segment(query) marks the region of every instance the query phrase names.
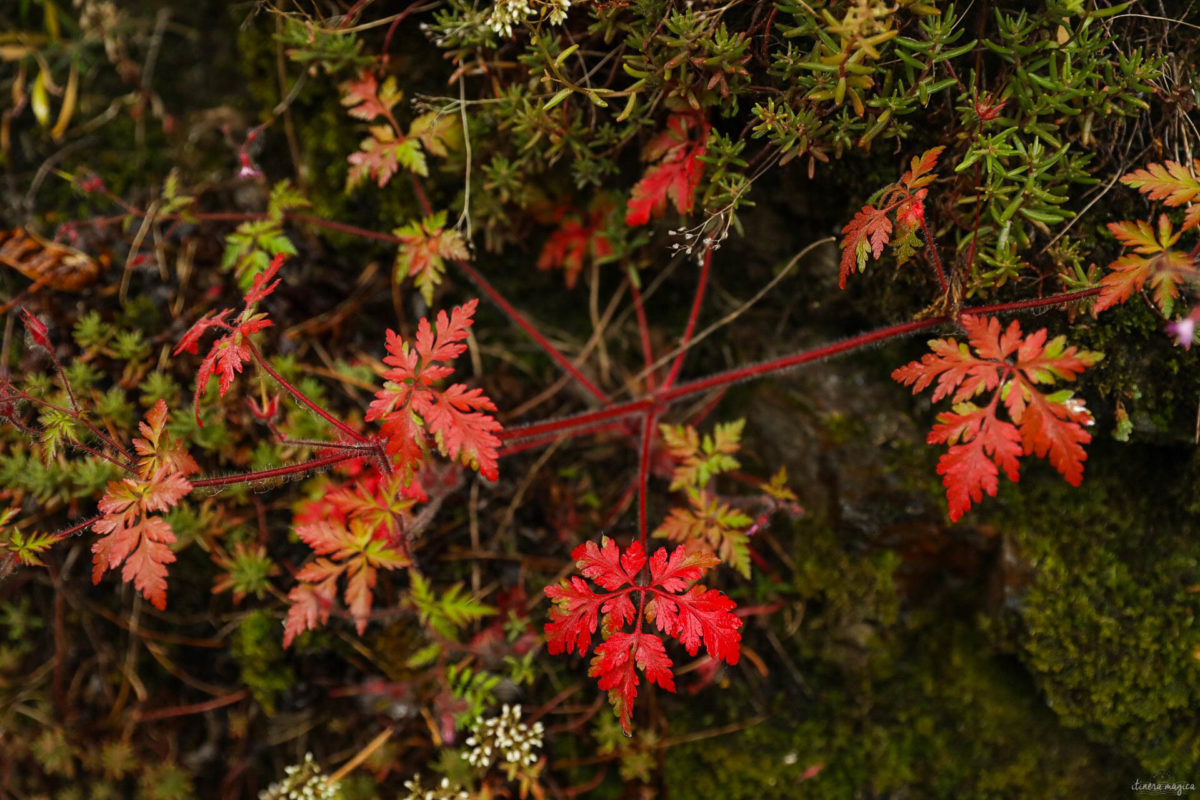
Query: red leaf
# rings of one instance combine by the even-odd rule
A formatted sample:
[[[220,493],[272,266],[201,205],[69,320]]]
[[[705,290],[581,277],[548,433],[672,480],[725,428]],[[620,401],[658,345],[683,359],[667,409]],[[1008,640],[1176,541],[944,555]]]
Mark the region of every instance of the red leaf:
[[[331,583],[316,585],[300,583],[289,592],[288,597],[290,605],[286,616],[283,645],[286,649],[299,634],[307,630],[314,630],[328,621],[333,605],[336,588]]]
[[[878,260],[892,233],[892,223],[888,216],[888,209],[878,209],[871,205],[865,205],[843,229],[842,252],[840,264],[839,287],[844,289],[848,277],[856,270],[862,272],[865,268],[869,252]]]
[[[872,204],[864,205],[842,229],[839,287],[844,289],[848,277],[855,271],[864,272],[869,254],[877,260],[881,257],[885,246],[892,239],[893,227],[890,215],[894,213],[898,227],[897,235],[899,243],[905,241],[908,234],[921,225],[925,217],[924,199],[927,193],[925,187],[936,178],[932,171],[943,148],[938,146],[911,160],[910,166],[897,183],[890,184],[879,193],[879,208]]]
[[[1172,161],[1167,161],[1163,164],[1153,163],[1148,165],[1146,169],[1135,170],[1122,177],[1121,182],[1139,190],[1152,200],[1162,200],[1166,206],[1177,206],[1200,201],[1200,182],[1185,165]],[[1200,160],[1195,160],[1193,164],[1200,169]],[[1193,226],[1185,224],[1184,229]]]
[[[285,622],[285,648],[301,631],[314,629],[327,620],[336,593],[338,577],[345,575],[347,581],[343,596],[359,635],[363,633],[368,622],[379,568],[390,570],[411,566],[411,559],[389,537],[375,535],[380,531],[402,530],[411,520],[409,509],[413,503],[402,500],[393,504],[396,485],[392,480],[372,483],[371,492],[377,496],[370,499],[361,495],[349,520],[327,519],[296,525],[297,535],[319,556],[306,564],[295,574],[299,584],[288,593],[293,605]],[[394,519],[365,519],[365,505],[375,510],[389,509]]]
[[[719,591],[696,586],[682,596],[658,593],[651,610],[656,624],[660,630],[679,639],[690,655],[695,656],[702,641],[710,657],[733,665],[739,661],[742,620],[731,613],[736,603]]]
[[[441,391],[431,388],[436,382],[453,374],[453,368],[446,364],[464,353],[477,300],[453,309],[450,315],[439,311],[435,327],[421,319],[413,347],[391,330],[387,331],[385,363],[393,367],[382,374],[386,382],[369,406],[366,421],[383,420],[382,432],[388,439],[388,452],[400,454],[400,464],[412,470],[420,462],[425,445],[425,430],[432,434],[440,451],[494,481],[498,476],[498,449],[501,441],[494,435],[502,427],[494,417],[482,412],[495,410],[497,406],[478,389],[470,389],[459,383]]]
[[[128,478],[108,483],[107,492],[98,505],[103,516],[93,524],[93,530],[102,536],[93,545],[93,582],[98,583],[105,570],[114,569],[124,561],[122,577],[126,582],[133,581],[137,589],[160,610],[166,606],[166,565],[176,560],[169,546],[177,540],[170,526],[162,517],[150,516],[154,512],[164,512],[175,506],[192,488],[184,475],[162,466],[148,479]]]
[[[1182,231],[1174,232],[1166,215],[1161,215],[1156,233],[1146,221],[1109,223],[1108,228],[1125,247],[1133,249],[1108,265],[1110,272],[1101,279],[1101,291],[1094,308],[1098,312],[1123,303],[1149,283],[1154,290],[1155,300],[1165,315],[1170,316],[1180,285],[1196,277],[1197,273],[1193,260],[1187,253],[1172,249]]]
[[[348,81],[342,85],[343,95],[341,101],[350,116],[369,121],[379,116],[390,117],[390,110],[400,98],[394,77],[386,80],[381,91],[375,75],[365,71],[358,80]]]
[[[694,202],[694,196],[704,169],[704,163],[699,160],[706,152],[706,138],[710,126],[691,115],[676,115],[668,120],[668,130],[655,139],[646,147],[646,160],[660,160],[658,164],[649,168],[644,176],[634,187],[627,205],[626,225],[637,226],[647,224],[651,217],[662,215],[669,200],[680,214],[690,213]],[[692,131],[698,131],[696,138],[692,138]]]
[[[477,388],[468,390],[461,384],[453,384],[441,393],[421,392],[414,399],[413,408],[424,419],[429,431],[435,435],[440,450],[452,460],[458,460],[466,466],[477,469],[487,480],[496,480],[498,476],[497,458],[501,440],[493,434],[503,427],[494,417],[480,412],[484,410],[496,410],[496,405]]]
[[[1029,394],[1028,404],[1020,416],[1021,430],[1024,453],[1048,458],[1052,466],[1061,473],[1069,485],[1080,486],[1083,475],[1083,463],[1086,459],[1086,453],[1083,448],[1092,438],[1083,426],[1093,425],[1092,417],[1079,401],[1068,400],[1064,403],[1052,403],[1039,393],[1034,392]]]
[[[567,215],[562,217],[557,230],[552,233],[544,245],[537,263],[538,270],[563,269],[567,289],[573,288],[586,259],[599,260],[612,254],[612,247],[604,231],[605,219],[612,207],[606,204],[601,204],[587,216],[587,222],[581,221],[577,215]]]
[[[588,541],[576,548],[572,555],[583,575],[593,580],[605,589],[614,590],[622,587],[635,585],[638,575],[645,563],[645,552],[640,542],[633,542],[622,555],[614,541],[604,537],[599,548],[594,541]]]
[[[348,579],[344,595],[351,617],[355,622],[357,632],[360,636],[364,633],[369,617],[372,604],[373,590],[377,577],[377,571],[369,566],[365,560],[358,560],[350,563],[346,571]]]
[[[199,471],[199,466],[188,453],[182,441],[177,440],[165,429],[168,416],[165,400],[159,399],[154,406],[147,414],[144,422],[139,423],[139,429],[145,438],[133,438],[133,446],[140,457],[138,470],[142,480],[149,480],[161,467],[171,473],[179,473],[185,477]]]
[[[939,460],[937,472],[943,476],[943,483],[946,487],[950,519],[955,522],[968,510],[973,502],[979,502],[984,494],[995,497],[998,487],[998,467],[1002,467],[1010,480],[1019,481],[1019,467],[1018,458],[1021,454],[1021,435],[1016,426],[996,419],[993,407],[986,409],[975,409],[965,414],[941,414],[927,440],[929,444],[947,443],[953,445]]]
[[[140,527],[141,540],[134,551],[126,558],[122,571],[122,581],[131,582],[159,610],[165,610],[168,571],[166,565],[174,562],[176,558],[169,545],[176,541],[173,531],[168,523],[160,517],[147,517]]]
[[[578,577],[573,577],[568,581],[564,579],[560,585],[546,587],[545,593],[554,604],[550,611],[550,621],[545,627],[548,649],[552,655],[577,651],[584,656],[590,647],[591,637],[596,631],[602,606],[606,600],[605,596],[597,595],[584,580]]]
[[[589,675],[599,678],[599,688],[610,691],[610,701],[619,718],[624,732],[630,733],[631,716],[639,682],[635,669],[635,665],[645,673],[648,680],[671,692],[675,691],[671,661],[666,653],[662,640],[655,635],[637,632],[633,633],[616,633],[596,648]]]
[[[226,330],[232,330],[231,326],[225,321],[225,317],[234,311],[230,307],[217,312],[209,312],[194,323],[181,339],[172,353],[177,356],[182,352],[197,353],[200,340],[209,328],[215,328]]]
[[[397,137],[393,129],[387,126],[372,126],[370,137],[362,140],[359,150],[347,156],[347,161],[352,165],[347,175],[347,191],[351,190],[368,177],[374,178],[380,188],[384,188],[401,166],[416,174],[424,176],[429,171],[418,138]]]
[[[1067,345],[1062,335],[1048,341],[1045,329],[1024,337],[1016,320],[1003,330],[997,319],[963,315],[961,322],[968,334],[969,346],[951,339],[930,341],[932,353],[893,372],[893,378],[919,392],[936,382],[934,401],[950,396],[955,404],[952,412],[941,414],[926,441],[951,446],[939,461],[938,471],[943,477],[951,520],[957,520],[985,494],[995,497],[1001,468],[1013,482],[1019,479],[1019,455],[1046,457],[1072,486],[1080,483],[1086,454],[1082,447],[1092,439],[1085,429],[1093,420],[1082,403],[1063,390],[1046,396],[1038,386],[1073,380],[1102,356]],[[990,401],[982,407],[967,401],[990,391]],[[1001,421],[996,414],[1002,403],[1011,421]]]
[[[340,524],[327,520],[322,520],[311,523],[296,525],[295,534],[318,555],[329,555],[337,552],[342,549],[345,535],[345,526],[344,522]]]
[[[687,553],[685,547],[678,547],[668,556],[665,547],[656,551],[650,562],[651,582],[666,592],[679,592],[687,588],[690,583],[699,579],[704,572],[721,562],[714,554],[698,552]]]
[[[247,310],[251,306],[263,300],[275,290],[281,279],[276,279],[271,282],[284,262],[286,253],[280,252],[273,257],[266,270],[254,275],[251,289],[246,292],[243,299]]]
[[[421,220],[411,222],[394,230],[393,234],[401,241],[395,264],[395,273],[397,280],[411,276],[427,305],[432,304],[434,289],[441,281],[446,259],[466,260],[469,256],[466,241],[458,230],[445,228],[446,212],[442,211]]]
[[[643,632],[639,609],[665,634],[678,638],[693,656],[703,643],[712,657],[733,665],[739,660],[741,620],[732,613],[735,603],[721,592],[688,585],[719,561],[712,554],[687,553],[682,545],[670,553],[659,548],[649,560],[650,584],[638,583],[647,561],[641,542],[634,542],[623,552],[605,536],[599,546],[589,540],[572,552],[581,573],[609,592],[599,593],[577,576],[544,590],[553,603],[545,632],[551,654],[576,651],[585,655],[598,626],[603,640],[596,648],[589,675],[599,678],[599,687],[606,690],[627,732],[638,682],[634,666],[640,667],[651,681],[674,692],[671,662],[659,637]],[[621,629],[634,622],[637,628],[631,634]]]
[[[918,157],[914,156],[911,161],[909,170],[901,176],[900,183],[910,190],[915,190],[927,185],[933,181],[935,176],[931,174],[936,165],[938,159],[945,146],[937,146],[926,151]]]

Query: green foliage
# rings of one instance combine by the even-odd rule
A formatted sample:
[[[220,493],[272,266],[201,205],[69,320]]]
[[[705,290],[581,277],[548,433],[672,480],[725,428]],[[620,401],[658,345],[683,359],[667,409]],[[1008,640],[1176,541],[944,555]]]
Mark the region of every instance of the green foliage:
[[[303,207],[308,204],[303,195],[286,180],[278,183],[271,189],[266,218],[243,222],[228,236],[221,262],[222,269],[232,270],[237,277],[239,287],[245,290],[250,287],[255,276],[265,271],[274,257],[281,254],[289,256],[296,255],[297,250],[283,231],[284,216],[287,211]]]
[[[239,667],[241,680],[252,692],[256,703],[269,715],[275,714],[277,695],[287,690],[294,684],[295,676],[291,666],[286,663],[278,632],[278,622],[270,612],[264,609],[257,609],[244,616],[234,634],[231,651]]]
[[[1003,519],[1029,583],[1012,610],[1001,640],[1018,654],[1063,723],[1130,755],[1149,773],[1187,773],[1200,767],[1200,727],[1191,712],[1200,697],[1200,672],[1196,668],[1194,623],[1200,604],[1195,569],[1200,550],[1192,535],[1200,510],[1194,500],[1195,464],[1179,472],[1166,468],[1159,448],[1124,446],[1118,458],[1136,460],[1154,493],[1132,492],[1114,465],[1089,477],[1095,488],[1091,498],[1108,498],[1107,502],[1067,502],[1051,483],[1025,489],[1013,500],[1022,508],[1043,510],[1026,514],[1005,513]]]
[[[396,797],[417,762],[487,796],[537,796],[599,780],[598,798],[665,790],[675,797],[1105,797],[1133,773],[1198,767],[1194,633],[1193,470],[1171,474],[1189,456],[1200,380],[1193,355],[1163,340],[1161,316],[1181,307],[1152,252],[1118,289],[1131,303],[1096,320],[1085,297],[1070,306],[1071,341],[1109,354],[1079,391],[1096,413],[1095,435],[1134,442],[1126,471],[1092,476],[1097,497],[1044,488],[1035,466],[977,522],[947,529],[928,489],[937,481],[903,424],[861,424],[834,371],[803,393],[824,424],[791,438],[786,419],[753,436],[739,422],[695,431],[720,401],[686,392],[690,378],[901,321],[961,323],[973,297],[1030,298],[1115,285],[1102,269],[1117,248],[1100,223],[1145,218],[1140,199],[1113,182],[1143,144],[1154,161],[1127,184],[1193,219],[1195,48],[1167,23],[1100,0],[955,5],[903,0],[784,0],[743,4],[446,0],[435,9],[346,2],[334,17],[315,5],[175,5],[154,20],[138,4],[22,2],[3,33],[1,154],[21,213],[0,231],[25,223],[109,266],[78,292],[38,280],[30,263],[4,252],[0,287],[50,330],[5,333],[0,442],[0,709],[0,794],[36,798],[184,798],[217,790],[250,797],[312,745],[322,765],[377,746],[343,788],[346,797]],[[652,532],[727,562],[709,577],[744,608],[744,658],[731,668],[679,659],[679,697],[643,682],[629,739],[574,689],[581,665],[546,659],[536,591],[561,577],[567,552],[606,531],[626,545]],[[408,356],[379,342],[387,324],[409,341],[418,319],[465,300],[456,259],[474,269],[612,400],[543,391],[547,360],[493,309],[482,311],[468,374],[513,417],[550,431],[542,440],[506,438],[489,480],[424,464],[403,482],[363,413],[383,371]],[[85,586],[95,515],[115,517],[109,485],[136,470],[138,420],[161,399],[171,411],[169,429],[201,464],[195,494],[163,516],[177,537],[167,613]],[[202,397],[202,424],[180,406],[194,366],[169,353],[191,321],[219,328],[230,274],[249,290],[276,254],[290,258],[258,346],[281,379],[240,353],[237,391]],[[771,269],[894,187],[895,162],[926,152],[941,159],[891,210],[898,228],[887,256],[866,227],[850,250],[856,272],[869,253],[884,261],[846,295],[835,295],[825,253],[786,276]],[[550,757],[523,775],[473,772],[447,740],[500,699],[548,713]],[[681,380],[663,386],[696,280],[691,260],[712,244],[727,248],[704,272],[707,293]],[[289,655],[279,645],[285,596],[303,583],[305,624],[333,620]],[[778,512],[800,508],[780,476],[765,485],[762,452],[777,443],[812,514],[791,530]],[[411,577],[389,580],[344,557],[351,548],[388,553]],[[637,410],[586,430],[555,426],[582,407],[608,414],[629,396]],[[400,441],[413,419],[399,386],[388,433]],[[533,267],[563,267],[576,294],[533,276]],[[862,379],[865,402],[905,403]],[[606,609],[654,625],[662,609]],[[343,624],[348,617],[381,632],[359,640]],[[1192,269],[1186,241],[1166,267]],[[305,498],[289,482],[320,469]],[[889,491],[860,496],[884,468]],[[1126,222],[1122,242],[1137,249],[1141,228]],[[946,286],[928,304],[938,257]],[[552,437],[577,444],[527,456]],[[645,225],[626,222],[638,196]],[[29,396],[8,398],[4,375]]]
[[[170,761],[161,763],[150,765],[143,774],[138,783],[137,800],[190,800],[196,795],[192,777],[178,765]]]
[[[461,702],[462,710],[454,714],[455,725],[459,727],[464,721],[478,718],[490,707],[496,704],[494,691],[501,681],[501,676],[472,668],[466,661],[447,666],[446,679],[454,698]]]
[[[410,573],[412,592],[410,598],[417,611],[422,624],[426,625],[436,634],[446,640],[457,640],[460,630],[485,617],[497,613],[495,608],[479,602],[463,592],[463,584],[455,584],[439,594],[435,594],[429,582],[418,572],[413,569]]]

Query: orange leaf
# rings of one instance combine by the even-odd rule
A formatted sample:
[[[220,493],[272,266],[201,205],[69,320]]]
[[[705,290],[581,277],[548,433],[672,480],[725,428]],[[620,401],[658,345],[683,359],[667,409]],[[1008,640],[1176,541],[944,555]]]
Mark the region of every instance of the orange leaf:
[[[932,353],[893,372],[893,378],[919,392],[937,381],[934,401],[950,396],[955,404],[951,412],[940,414],[926,442],[950,446],[937,465],[946,489],[950,519],[957,520],[985,494],[995,497],[1000,469],[1013,481],[1018,481],[1020,455],[1045,456],[1072,486],[1081,482],[1086,454],[1082,446],[1092,440],[1085,428],[1093,419],[1081,402],[1064,390],[1047,396],[1037,387],[1072,380],[1101,358],[1100,354],[1066,346],[1064,336],[1048,340],[1045,328],[1025,337],[1015,320],[1005,330],[996,319],[963,315],[961,322],[968,335],[969,346],[951,339],[930,341]],[[992,396],[985,407],[965,401],[990,391]],[[1002,403],[1011,421],[1000,420],[996,415]]]

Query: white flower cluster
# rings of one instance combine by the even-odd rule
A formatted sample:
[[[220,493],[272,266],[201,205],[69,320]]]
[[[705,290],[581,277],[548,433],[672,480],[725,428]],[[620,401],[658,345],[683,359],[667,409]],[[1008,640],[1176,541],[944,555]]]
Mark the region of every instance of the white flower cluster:
[[[438,787],[433,789],[426,789],[421,786],[419,773],[410,780],[405,782],[404,786],[409,792],[402,800],[469,800],[469,793],[456,785],[452,785],[447,777],[443,777]]]
[[[487,767],[495,755],[508,764],[532,766],[539,756],[534,752],[542,747],[544,728],[540,721],[531,726],[521,722],[521,705],[511,706],[505,704],[499,717],[487,718],[478,717],[472,727],[473,735],[464,743],[473,749],[465,756],[470,764],[477,767]]]
[[[340,800],[341,794],[338,783],[329,780],[315,761],[311,753],[307,753],[303,763],[286,767],[284,780],[275,783],[259,794],[259,800]]]
[[[534,22],[547,21],[553,25],[561,24],[565,19],[571,4],[570,0],[497,0],[486,23],[494,32],[508,38],[512,37],[513,27]]]

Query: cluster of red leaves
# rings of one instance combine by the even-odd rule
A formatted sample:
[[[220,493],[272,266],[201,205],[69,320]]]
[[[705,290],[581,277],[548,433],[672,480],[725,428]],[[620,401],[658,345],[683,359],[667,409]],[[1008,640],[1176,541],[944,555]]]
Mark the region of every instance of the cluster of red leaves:
[[[1023,455],[1045,456],[1072,486],[1080,485],[1086,455],[1083,446],[1092,440],[1085,427],[1093,424],[1092,415],[1068,390],[1046,395],[1037,385],[1050,385],[1059,380],[1070,381],[1101,358],[1101,354],[1066,346],[1062,335],[1048,341],[1046,329],[1024,337],[1016,320],[1003,330],[998,319],[965,315],[960,319],[970,345],[951,338],[930,341],[931,353],[894,371],[892,377],[918,393],[935,382],[933,402],[949,397],[954,404],[951,412],[940,414],[926,442],[950,446],[937,465],[947,491],[950,519],[957,520],[984,494],[997,495],[999,468],[1013,481],[1019,480],[1018,458]],[[976,405],[971,398],[991,392],[985,406]],[[1011,422],[996,416],[1002,403]]]
[[[1200,180],[1183,164],[1169,161],[1164,164],[1154,163],[1125,175],[1120,181],[1168,207],[1186,206],[1183,226],[1176,232],[1166,214],[1160,215],[1156,230],[1146,221],[1108,223],[1108,228],[1126,249],[1130,250],[1107,266],[1110,272],[1100,281],[1101,292],[1096,304],[1097,313],[1124,302],[1149,284],[1155,302],[1166,317],[1171,317],[1181,286],[1200,277],[1192,253],[1174,249],[1183,231],[1200,226]],[[1200,158],[1192,165],[1200,171]]]
[[[348,189],[352,189],[368,177],[373,178],[381,189],[385,186],[401,166],[419,175],[427,175],[427,165],[418,137],[403,134],[392,112],[392,108],[402,97],[402,92],[397,89],[395,77],[389,77],[381,86],[373,74],[367,71],[359,79],[346,82],[342,87],[342,102],[350,116],[369,122],[381,117],[388,123],[369,126],[370,136],[363,140],[358,151],[349,155],[346,160],[351,164],[347,182]]]
[[[176,356],[183,352],[197,354],[200,341],[208,330],[213,328],[229,332],[215,341],[198,369],[194,401],[194,411],[197,424],[202,425],[199,413],[199,405],[211,376],[217,375],[222,398],[232,384],[236,374],[242,371],[243,364],[251,359],[251,351],[248,344],[249,336],[272,325],[265,313],[255,313],[255,305],[273,292],[280,281],[274,277],[285,260],[282,252],[273,258],[267,270],[255,276],[250,290],[244,294],[244,309],[233,323],[225,320],[234,310],[229,308],[206,314],[187,331],[173,351]]]
[[[943,147],[938,146],[911,160],[910,168],[903,174],[898,182],[882,189],[877,205],[869,203],[859,210],[842,231],[839,286],[844,289],[848,277],[856,270],[860,272],[865,270],[869,254],[876,259],[881,257],[885,246],[894,238],[898,241],[907,241],[924,220],[924,199],[928,191],[925,187],[934,180],[933,170]],[[893,238],[893,224],[889,215],[895,215],[896,226]]]
[[[405,474],[420,465],[429,446],[428,436],[432,435],[436,447],[444,455],[478,471],[491,481],[498,477],[499,421],[484,411],[496,411],[496,405],[478,389],[470,389],[457,382],[442,390],[433,388],[435,383],[453,374],[453,367],[447,365],[464,352],[478,300],[472,300],[463,306],[455,307],[449,316],[441,310],[433,327],[426,318],[420,321],[414,345],[410,345],[390,329],[386,333],[387,355],[383,362],[393,367],[382,374],[386,382],[370,405],[366,417],[367,421],[382,420],[382,433],[387,439],[387,448]]]
[[[537,266],[539,270],[563,269],[567,289],[573,288],[587,258],[593,261],[612,255],[612,246],[604,232],[606,220],[612,208],[608,203],[596,203],[591,210],[583,214],[566,212],[563,208],[554,215],[553,222],[558,226],[545,243],[538,259]]]
[[[702,118],[693,114],[676,114],[669,118],[667,130],[657,136],[646,147],[642,156],[645,161],[656,162],[633,188],[631,196],[627,203],[626,224],[633,227],[647,224],[652,216],[661,216],[669,200],[680,214],[687,214],[692,210],[695,192],[703,173],[704,165],[700,159],[705,154],[707,136],[711,126]]]
[[[399,473],[392,473],[389,477],[342,487],[330,493],[328,500],[333,514],[296,525],[296,534],[319,556],[302,567],[295,575],[299,583],[287,594],[290,604],[285,623],[284,646],[289,646],[297,635],[306,630],[312,630],[327,622],[336,598],[338,578],[347,578],[343,598],[361,636],[369,619],[378,570],[400,569],[411,565],[404,527],[411,508],[417,500]]]
[[[98,505],[102,515],[92,528],[100,537],[93,545],[93,582],[98,583],[105,571],[116,568],[124,562],[121,578],[132,582],[157,609],[165,609],[167,565],[176,559],[169,546],[176,541],[172,528],[159,514],[173,508],[193,488],[187,477],[200,469],[181,443],[165,431],[168,412],[165,402],[161,398],[147,414],[139,429],[145,438],[134,438],[133,443],[139,458],[135,477],[109,482],[104,496]]]
[[[741,620],[731,612],[736,604],[720,591],[691,585],[719,561],[714,555],[699,553],[687,554],[682,546],[670,553],[660,548],[648,560],[641,542],[634,542],[622,553],[614,542],[604,537],[599,546],[589,541],[576,548],[572,555],[584,577],[593,580],[603,591],[598,593],[587,581],[577,576],[544,590],[554,604],[545,631],[550,654],[576,651],[585,656],[599,626],[602,640],[595,650],[589,674],[598,679],[599,688],[609,691],[611,702],[627,734],[639,683],[638,668],[649,681],[669,691],[675,692],[673,665],[661,637],[642,628],[650,622],[662,633],[677,638],[694,657],[703,643],[712,659],[736,665],[740,655]],[[648,562],[649,582],[639,583],[639,575]],[[636,621],[633,632],[622,629]]]

